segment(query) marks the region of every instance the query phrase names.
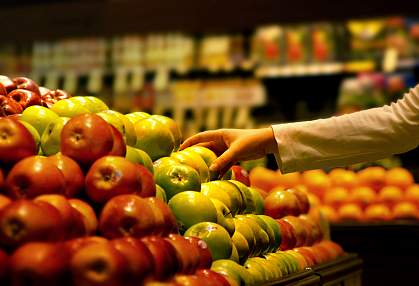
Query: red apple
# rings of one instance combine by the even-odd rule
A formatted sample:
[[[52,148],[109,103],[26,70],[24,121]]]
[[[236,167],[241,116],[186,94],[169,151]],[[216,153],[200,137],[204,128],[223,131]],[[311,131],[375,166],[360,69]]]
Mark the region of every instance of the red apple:
[[[13,164],[18,161],[26,157],[34,155],[38,152],[36,144],[32,135],[21,123],[16,120],[11,119],[7,118],[0,118],[0,162],[4,164]]]
[[[30,242],[17,249],[10,258],[11,285],[17,286],[36,285],[40,286],[45,285],[57,286],[62,285],[64,281],[68,280],[68,269],[69,255],[62,243]]]
[[[153,209],[156,220],[155,225],[155,230],[153,233],[157,235],[166,236],[171,233],[178,233],[178,227],[177,223],[176,218],[167,204],[155,197],[148,197],[147,201],[152,209]]]
[[[174,275],[179,269],[179,265],[176,259],[176,251],[174,247],[168,241],[161,237],[155,236],[142,237],[141,241],[144,242],[147,247],[150,251],[152,255],[154,270],[153,277],[160,280],[164,280]]]
[[[314,264],[310,264],[313,265],[320,263],[320,262],[314,252],[312,248],[307,246],[308,247],[298,247],[293,250],[301,254],[308,260]]]
[[[87,167],[100,158],[107,155],[112,150],[113,144],[113,135],[108,123],[99,116],[91,113],[86,113],[74,117],[67,122],[63,128],[61,134],[61,151],[64,155],[69,156],[84,167]]]
[[[225,276],[214,271],[209,269],[201,269],[196,271],[195,275],[200,276],[202,276],[208,279],[209,280],[214,281],[215,284],[213,285],[226,286],[230,286],[230,284],[225,277]]]
[[[89,204],[82,200],[73,198],[68,200],[69,204],[81,214],[85,230],[87,235],[93,235],[96,233],[98,226],[98,222],[97,217],[94,210],[93,209]]]
[[[2,169],[0,169],[0,190],[2,190],[4,186],[4,180],[5,182],[4,174]],[[1,203],[0,205],[1,207]]]
[[[63,194],[65,187],[65,180],[62,172],[49,160],[45,157],[41,156],[31,156],[20,161],[13,166],[8,175],[6,181],[6,185],[7,193],[13,198],[32,198],[44,194]]]
[[[126,151],[126,145],[123,136],[119,130],[115,127],[113,125],[109,124],[109,126],[111,130],[113,138],[113,145],[112,149],[108,155],[116,156],[120,156],[125,157]]]
[[[300,188],[296,187],[294,188],[290,188],[285,190],[295,195],[296,196],[300,206],[300,213],[305,214],[309,212],[310,206],[309,200],[306,192]]]
[[[16,85],[15,84],[9,77],[2,75],[0,75],[0,94],[5,95],[6,95],[12,91],[12,90],[16,89]],[[3,92],[5,91],[6,93]]]
[[[281,219],[276,220],[279,225],[282,239],[281,238],[281,243],[279,249],[282,250],[288,250],[294,248],[297,242],[296,236],[294,231],[291,225],[287,222]]]
[[[299,217],[303,223],[305,223],[308,229],[309,238],[310,237],[306,243],[306,245],[313,245],[313,244],[322,240],[322,234],[320,226],[313,218],[307,215],[300,215]]]
[[[43,206],[29,200],[18,200],[9,204],[0,210],[0,245],[13,248],[26,242],[35,241],[56,241],[62,239],[63,235],[62,227],[63,223],[59,213],[55,208]]]
[[[190,237],[186,236],[185,239],[186,239],[196,248],[197,248],[200,254],[200,262],[198,266],[198,269],[207,269],[211,267],[212,261],[212,256],[208,246],[206,242],[203,240],[197,237]]]
[[[82,215],[77,210],[73,208],[65,197],[61,195],[51,194],[46,195],[37,196],[34,200],[36,202],[44,202],[49,204],[56,208],[60,214],[65,228],[66,238],[72,238],[82,236],[86,234],[85,228]]]
[[[8,197],[2,194],[0,194],[0,210],[10,203],[13,201]]]
[[[137,168],[137,170],[141,179],[141,190],[138,194],[139,196],[144,197],[155,197],[156,195],[156,185],[155,183],[153,174],[145,167],[144,166],[139,164],[135,164]]]
[[[120,286],[126,285],[125,280],[128,268],[127,261],[122,254],[118,251],[109,243],[91,243],[93,244],[88,244],[76,251],[72,256],[70,262],[70,269],[73,280],[73,285],[97,285]]]
[[[290,192],[283,190],[274,190],[265,198],[264,205],[264,214],[272,217],[278,219],[287,215],[291,215],[298,216],[300,213],[300,204],[298,200],[296,195]]]
[[[17,114],[19,114],[23,112],[23,107],[16,101],[12,98],[3,96],[0,96],[0,116],[7,116]]]
[[[113,197],[124,194],[133,194],[139,192],[141,189],[141,181],[137,166],[133,163],[122,157],[116,156],[106,156],[97,160],[90,168],[86,176],[86,192],[89,198],[93,201],[101,204],[105,203]]]
[[[59,99],[55,98],[52,92],[52,91],[45,87],[39,87],[41,98],[41,105],[48,108],[51,108],[53,104],[57,102],[58,100]]]
[[[111,245],[124,256],[127,261],[128,265],[128,274],[126,278],[127,284],[129,281],[133,282],[135,281],[139,286],[146,276],[150,275],[153,271],[153,264],[151,259],[152,255],[150,251],[144,243],[137,239],[129,237],[112,240]]]
[[[32,80],[28,78],[24,77],[15,77],[17,78],[13,78],[13,82],[16,86],[16,89],[22,89],[26,90],[31,91],[40,96],[40,93],[38,85]]]
[[[109,242],[107,239],[99,236],[89,236],[85,237],[81,237],[72,239],[65,241],[65,246],[70,253],[72,255],[78,251],[80,249],[86,246],[86,245],[95,244],[108,244]]]
[[[295,233],[296,241],[295,247],[305,246],[308,234],[304,223],[302,223],[300,218],[293,216],[286,216],[279,220],[282,220],[290,224],[292,228],[294,233]]]
[[[69,94],[65,91],[60,89],[56,89],[56,90],[51,91],[52,94],[54,98],[55,98],[59,100],[71,98],[71,95]]]
[[[47,95],[51,95],[51,90],[48,88],[43,86],[39,86],[40,96],[42,97]]]
[[[32,91],[23,89],[16,89],[14,90],[8,94],[8,97],[13,99],[22,106],[23,109],[33,105],[41,105],[41,99],[40,95]]]
[[[6,284],[6,278],[8,277],[9,273],[9,258],[6,252],[1,249],[0,250],[0,283],[5,283],[0,285],[8,284]]]
[[[179,273],[186,274],[192,274],[198,269],[200,262],[200,254],[199,250],[186,239],[183,236],[175,234],[171,234],[165,239],[170,242],[176,251],[176,255],[179,265]]]
[[[71,158],[60,153],[54,155],[47,158],[62,172],[64,177],[65,183],[64,195],[70,198],[75,196],[83,190],[85,182],[84,175],[81,169],[77,163]]]
[[[234,180],[239,181],[249,187],[250,185],[250,178],[248,173],[245,169],[238,165],[233,165],[227,172],[223,177],[223,179],[230,180]]]
[[[154,233],[155,219],[153,211],[146,199],[140,197],[136,195],[119,195],[111,199],[106,203],[101,212],[99,222],[99,229],[103,236],[109,238],[117,238],[125,236],[142,237]]]

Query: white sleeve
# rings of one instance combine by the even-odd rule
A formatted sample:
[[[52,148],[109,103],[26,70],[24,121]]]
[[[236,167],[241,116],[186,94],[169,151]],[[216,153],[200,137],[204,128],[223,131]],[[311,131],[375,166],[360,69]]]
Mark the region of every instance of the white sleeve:
[[[377,160],[391,155],[405,152],[415,148],[419,145],[419,84],[395,103],[381,107],[329,118],[309,121],[271,125],[278,145],[278,152],[274,155],[282,172],[289,172],[320,168],[344,166],[356,163]]]

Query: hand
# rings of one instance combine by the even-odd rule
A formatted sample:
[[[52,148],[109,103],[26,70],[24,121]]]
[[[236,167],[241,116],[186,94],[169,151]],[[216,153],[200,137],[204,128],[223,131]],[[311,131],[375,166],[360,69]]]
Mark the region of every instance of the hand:
[[[196,144],[202,146],[206,147],[214,151],[219,157],[214,161],[210,167],[210,171],[218,171],[222,174],[226,172],[233,164],[239,161],[251,160],[263,157],[267,154],[275,152],[277,145],[272,129],[269,126],[268,128],[254,129],[223,129],[201,132],[189,138],[181,145],[180,150]]]

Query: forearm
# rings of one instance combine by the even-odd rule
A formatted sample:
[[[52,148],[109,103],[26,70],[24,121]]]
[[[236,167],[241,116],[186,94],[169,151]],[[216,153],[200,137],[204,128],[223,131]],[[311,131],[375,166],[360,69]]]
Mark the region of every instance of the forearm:
[[[419,125],[419,87],[417,87],[401,100],[391,105],[326,119],[277,125],[272,126],[278,146],[277,160],[283,172],[329,167],[344,166],[365,161],[371,161],[391,155],[404,152],[414,148],[418,145]]]

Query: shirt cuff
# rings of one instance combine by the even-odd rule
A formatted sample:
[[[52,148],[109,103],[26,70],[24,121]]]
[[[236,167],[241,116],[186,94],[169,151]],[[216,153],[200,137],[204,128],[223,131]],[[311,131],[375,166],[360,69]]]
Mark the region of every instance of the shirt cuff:
[[[272,128],[277,145],[277,150],[274,154],[278,167],[281,171],[283,173],[295,172],[298,169],[297,166],[294,154],[294,151],[292,147],[292,143],[289,137],[287,132],[290,127],[291,122],[286,124],[282,124],[272,125],[271,128]]]

